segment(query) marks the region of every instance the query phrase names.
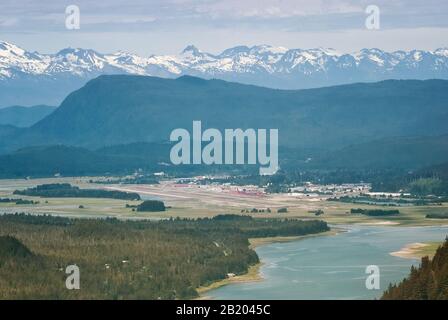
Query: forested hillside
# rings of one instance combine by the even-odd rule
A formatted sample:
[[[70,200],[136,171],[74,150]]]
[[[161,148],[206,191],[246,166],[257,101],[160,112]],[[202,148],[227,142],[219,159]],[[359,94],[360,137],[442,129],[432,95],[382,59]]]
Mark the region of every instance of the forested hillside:
[[[446,162],[441,164],[422,168],[418,170],[405,173],[397,174],[383,175],[377,179],[374,179],[372,185],[373,191],[377,191],[398,192],[398,191],[409,192],[415,195],[429,195],[448,196],[448,162]]]
[[[368,84],[355,84],[307,90],[277,90],[216,80],[207,80],[186,76],[176,79],[136,76],[100,76],[68,96],[56,111],[31,127],[3,143],[11,150],[32,145],[61,144],[93,147],[97,148],[120,143],[168,141],[172,129],[183,128],[191,130],[192,120],[201,120],[204,128],[216,128],[222,130],[228,128],[279,128],[279,145],[290,147],[312,147],[327,150],[335,150],[342,147],[388,137],[405,136],[431,136],[447,134],[447,124],[446,102],[448,98],[448,81],[438,80],[419,81],[409,80],[391,80]]]
[[[448,135],[441,136],[405,137],[392,137],[371,141],[365,143],[352,145],[329,153],[312,160],[307,166],[322,169],[337,168],[358,170],[375,169],[403,169],[408,170],[430,166],[448,161]]]
[[[410,275],[400,283],[394,285],[390,285],[387,291],[383,294],[382,299],[387,300],[448,300],[448,237],[442,246],[440,246],[432,260],[427,257],[422,258],[420,266],[418,268],[412,267],[411,270]]]
[[[249,246],[248,237],[288,236],[312,234],[330,230],[325,222],[316,220],[308,221],[272,219],[258,219],[241,216],[225,215],[210,219],[187,220],[177,219],[154,222],[144,221],[120,221],[116,219],[106,219],[96,220],[17,214],[13,215],[0,215],[0,299],[178,299],[193,298],[197,296],[196,288],[227,277],[228,273],[242,274],[259,261],[256,253]],[[82,290],[67,290],[65,286],[65,267],[75,263],[80,269]]]

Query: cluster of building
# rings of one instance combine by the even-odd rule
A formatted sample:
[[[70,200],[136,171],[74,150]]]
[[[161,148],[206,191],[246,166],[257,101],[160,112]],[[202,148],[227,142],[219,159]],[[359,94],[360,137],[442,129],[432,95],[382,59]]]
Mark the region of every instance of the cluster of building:
[[[309,197],[332,196],[357,195],[367,193],[370,191],[371,185],[367,183],[357,183],[335,184],[331,184],[325,185],[315,184],[308,182],[303,185],[291,188],[289,195],[302,197],[305,196]]]

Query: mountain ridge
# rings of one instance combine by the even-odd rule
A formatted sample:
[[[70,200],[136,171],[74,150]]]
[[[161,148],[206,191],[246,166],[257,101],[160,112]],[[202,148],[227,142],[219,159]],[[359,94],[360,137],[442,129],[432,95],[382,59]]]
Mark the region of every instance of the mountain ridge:
[[[447,133],[448,113],[446,107],[448,96],[448,80],[389,80],[377,83],[344,85],[317,89],[291,90],[272,89],[217,80],[206,80],[188,76],[172,79],[142,76],[116,75],[109,76],[103,75],[89,82],[82,88],[71,93],[55,111],[31,127],[19,131],[16,135],[5,140],[0,147],[10,151],[26,146],[49,144],[62,144],[97,148],[109,145],[139,142],[159,142],[168,141],[172,129],[181,128],[191,129],[193,120],[201,120],[204,128],[216,128],[220,130],[228,128],[279,129],[280,146],[298,148],[318,148],[330,151],[352,144],[365,142],[386,137],[415,135],[420,136],[442,135]]]
[[[8,107],[0,108],[0,125],[11,125],[17,127],[28,127],[34,124],[48,115],[56,109],[56,107],[44,105],[39,105],[30,107],[20,106],[12,106]]]
[[[448,79],[448,48],[441,48],[431,51],[419,50],[387,52],[376,48],[359,50],[353,53],[340,53],[333,49],[322,48],[306,49],[290,49],[266,45],[246,46],[238,46],[224,50],[218,54],[205,53],[192,45],[187,46],[179,55],[150,55],[146,57],[121,51],[110,54],[103,54],[91,49],[65,48],[54,54],[43,54],[36,52],[30,52],[8,42],[0,42],[0,85],[8,89],[0,93],[0,105],[25,104],[59,104],[68,93],[79,88],[91,79],[103,74],[129,74],[176,78],[182,75],[190,75],[208,79],[212,78],[279,89],[297,89],[312,88],[359,82],[374,82],[389,79]],[[38,84],[41,90],[34,90]]]

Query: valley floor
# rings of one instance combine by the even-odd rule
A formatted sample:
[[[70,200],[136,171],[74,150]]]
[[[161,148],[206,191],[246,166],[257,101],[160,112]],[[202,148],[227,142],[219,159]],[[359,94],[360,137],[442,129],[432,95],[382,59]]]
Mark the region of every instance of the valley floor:
[[[70,178],[51,178],[24,180],[0,180],[0,198],[19,198],[35,201],[35,204],[0,203],[0,214],[17,212],[37,215],[48,214],[57,216],[77,218],[101,218],[112,217],[124,220],[160,220],[172,217],[191,218],[213,217],[219,214],[241,214],[264,218],[295,218],[304,220],[319,219],[331,224],[332,230],[328,232],[312,235],[293,237],[279,237],[250,239],[251,248],[277,242],[285,242],[325,235],[335,235],[341,232],[342,225],[354,225],[383,228],[427,226],[442,226],[448,224],[446,219],[426,219],[427,213],[442,213],[448,211],[448,204],[419,206],[399,206],[400,214],[395,216],[374,217],[350,213],[351,208],[374,209],[385,209],[380,206],[327,201],[329,195],[315,195],[267,194],[255,186],[234,187],[227,185],[209,185],[179,184],[174,181],[164,181],[160,184],[150,185],[100,184],[90,183],[99,177],[72,177]],[[135,205],[141,202],[111,199],[77,198],[47,198],[12,195],[16,189],[24,189],[47,183],[68,183],[84,188],[95,188],[140,193],[142,200],[151,199],[163,200],[168,209],[164,212],[145,213],[133,211],[128,205]],[[228,284],[250,282],[263,280],[259,272],[263,262],[250,266],[247,274],[231,275],[224,279],[199,288],[197,292],[206,297],[208,292]],[[439,243],[409,243],[399,250],[390,252],[395,257],[414,259],[423,255],[431,255]],[[279,208],[286,208],[288,212],[278,213]],[[320,215],[314,214],[319,210],[324,212]]]
[[[204,217],[211,217],[221,213],[236,214],[246,214],[258,217],[313,219],[317,218],[332,224],[356,224],[403,226],[436,225],[446,225],[448,221],[443,219],[428,219],[424,217],[429,213],[439,213],[448,212],[448,204],[419,206],[407,206],[397,207],[401,212],[398,216],[376,217],[350,214],[350,208],[375,209],[385,209],[381,206],[327,201],[328,196],[320,195],[310,195],[297,196],[289,194],[265,194],[253,186],[241,187],[220,186],[212,185],[203,186],[186,184],[177,184],[173,181],[166,181],[156,185],[116,185],[94,184],[88,182],[96,178],[82,177],[84,178],[58,178],[23,180],[0,180],[0,198],[19,197],[11,195],[15,189],[23,189],[46,183],[69,183],[84,188],[98,188],[139,193],[143,199],[162,199],[169,208],[166,212],[152,213],[133,212],[131,208],[126,208],[126,204],[135,205],[139,201],[129,201],[110,199],[72,198],[45,198],[20,196],[20,198],[29,199],[40,202],[33,205],[17,205],[9,203],[0,203],[0,212],[24,212],[34,214],[49,214],[73,217],[114,217],[122,219],[163,219],[171,217],[193,218]],[[278,208],[287,208],[287,213],[277,213]],[[313,213],[318,210],[322,210],[324,214],[317,216]],[[262,212],[250,212],[254,208]]]

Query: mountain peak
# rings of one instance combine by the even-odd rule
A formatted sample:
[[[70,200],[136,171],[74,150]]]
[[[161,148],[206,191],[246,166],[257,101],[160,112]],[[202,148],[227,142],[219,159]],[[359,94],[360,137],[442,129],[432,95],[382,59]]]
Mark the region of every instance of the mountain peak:
[[[11,53],[17,55],[23,55],[25,52],[25,50],[14,44],[4,41],[0,41],[0,50],[0,55],[3,55],[1,52],[7,53]]]
[[[192,45],[188,45],[181,53],[182,54],[188,54],[197,55],[201,53],[201,52],[196,46]]]
[[[243,45],[241,46],[237,46],[230,48],[227,49],[221,52],[222,53],[218,56],[224,57],[227,56],[231,56],[236,55],[241,53],[245,53],[249,51],[251,49],[247,46],[243,46]]]
[[[0,45],[3,49],[15,47],[13,48],[19,48],[18,46],[12,43],[5,41],[0,41]]]
[[[448,57],[448,47],[444,47],[446,48],[440,48],[435,50],[434,53],[437,55],[441,56]]]
[[[251,52],[267,53],[266,52],[277,54],[283,54],[287,52],[288,50],[287,48],[283,47],[277,47],[269,45],[264,44],[262,45],[256,45],[250,48]]]
[[[79,57],[92,56],[97,55],[101,55],[95,51],[91,49],[75,48],[67,47],[69,48],[65,48],[59,51],[56,55],[64,55],[71,54],[75,55]]]
[[[188,75],[184,75],[179,77],[175,80],[182,82],[192,84],[201,84],[201,85],[205,84],[210,80],[205,80],[205,79]]]

